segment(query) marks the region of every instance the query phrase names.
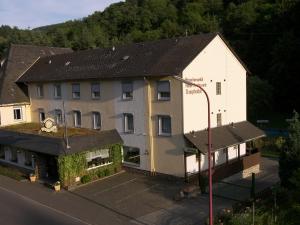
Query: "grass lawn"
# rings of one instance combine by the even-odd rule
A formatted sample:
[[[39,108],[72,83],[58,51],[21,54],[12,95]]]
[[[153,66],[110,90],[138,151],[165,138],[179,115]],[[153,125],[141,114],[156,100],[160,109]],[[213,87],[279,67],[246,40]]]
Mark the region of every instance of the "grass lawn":
[[[270,158],[279,159],[280,154],[279,151],[272,150],[266,149],[262,149],[261,151],[261,155],[262,157],[266,157]]]

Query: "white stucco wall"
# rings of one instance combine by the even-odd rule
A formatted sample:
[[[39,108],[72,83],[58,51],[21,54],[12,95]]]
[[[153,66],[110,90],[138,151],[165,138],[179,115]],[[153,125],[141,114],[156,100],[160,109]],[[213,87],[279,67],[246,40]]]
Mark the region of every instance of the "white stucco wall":
[[[12,125],[20,123],[29,122],[31,122],[31,116],[30,105],[28,104],[15,104],[13,105],[0,105],[0,126],[5,126]],[[21,108],[22,118],[21,120],[14,120],[14,108]]]
[[[246,71],[237,59],[218,35],[212,41],[190,64],[183,72],[183,78],[188,79],[194,83],[201,84],[208,93],[211,104],[211,126],[214,127],[217,125],[217,113],[222,113],[222,125],[246,120]],[[187,85],[183,84],[183,103],[184,133],[192,131],[202,130],[207,128],[207,105],[204,93],[199,93],[199,89],[195,87],[187,87]],[[221,95],[216,95],[216,82],[221,82]]]
[[[195,154],[194,155],[190,155],[186,157],[186,161],[187,173],[194,173],[198,172],[199,169],[198,164],[197,158]]]
[[[226,152],[224,150],[220,150],[220,151],[215,152],[215,165],[220,165],[226,163]]]
[[[146,147],[147,141],[147,137],[148,132],[146,129],[145,106],[145,97],[146,93],[145,88],[145,80],[133,80],[133,100],[122,100],[122,82],[118,81],[114,82],[114,93],[116,93],[113,100],[114,101],[115,119],[115,127],[118,131],[124,142],[125,146],[135,147],[140,149],[140,164],[139,168],[145,170],[149,170],[149,156],[145,154]],[[124,113],[129,113],[133,114],[134,124],[134,133],[124,133]]]

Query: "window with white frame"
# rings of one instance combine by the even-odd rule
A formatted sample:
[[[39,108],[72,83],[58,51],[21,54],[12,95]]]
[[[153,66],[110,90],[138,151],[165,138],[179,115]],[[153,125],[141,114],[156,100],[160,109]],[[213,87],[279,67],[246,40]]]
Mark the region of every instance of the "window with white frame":
[[[221,113],[217,113],[217,126],[222,126],[222,114]]]
[[[42,98],[44,95],[43,86],[44,85],[40,84],[38,85],[37,86],[37,97]]]
[[[75,99],[79,99],[80,97],[80,84],[78,83],[74,83],[76,84],[72,84],[72,98]]]
[[[14,108],[13,110],[14,116],[14,120],[22,120],[22,109],[20,108]]]
[[[122,82],[122,99],[125,100],[129,100],[133,99],[133,82],[131,81],[125,81],[127,82]]]
[[[55,115],[55,120],[56,124],[60,125],[63,124],[62,110],[60,109],[55,109],[54,113]]]
[[[61,98],[62,97],[61,92],[61,84],[54,84],[54,98]]]
[[[74,117],[74,127],[81,127],[81,112],[79,111],[73,111]]]
[[[101,150],[91,151],[86,153],[86,157],[88,169],[92,169],[93,168],[103,166],[112,163],[111,151],[108,149],[99,149]]]
[[[101,127],[101,114],[98,112],[93,112],[92,115],[93,125],[93,129],[100,129]]]
[[[171,131],[171,117],[166,115],[161,115],[159,116],[158,117],[158,134],[162,136],[170,136],[172,132]]]
[[[216,95],[221,95],[221,82],[216,82]]]
[[[123,150],[124,162],[129,163],[140,164],[140,149],[136,147],[124,146],[123,145]]]
[[[41,108],[37,111],[39,111],[39,121],[42,122],[45,120],[45,114],[44,109]]]
[[[170,81],[166,80],[164,81],[158,81],[157,84],[157,96],[158,100],[170,100]]]
[[[92,99],[99,99],[100,97],[100,83],[92,83],[91,86],[91,93]]]
[[[133,133],[134,131],[134,123],[133,114],[128,113],[124,113],[124,132],[127,133]]]

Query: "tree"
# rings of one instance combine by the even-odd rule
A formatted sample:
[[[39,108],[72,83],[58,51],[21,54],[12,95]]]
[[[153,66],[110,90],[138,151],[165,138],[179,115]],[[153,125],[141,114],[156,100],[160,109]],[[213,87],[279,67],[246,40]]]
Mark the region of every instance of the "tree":
[[[282,186],[284,187],[291,188],[293,187],[291,178],[293,177],[294,172],[300,168],[300,126],[299,115],[295,110],[294,115],[292,121],[290,124],[289,131],[289,135],[284,145],[280,156],[279,163],[279,174],[281,181]]]

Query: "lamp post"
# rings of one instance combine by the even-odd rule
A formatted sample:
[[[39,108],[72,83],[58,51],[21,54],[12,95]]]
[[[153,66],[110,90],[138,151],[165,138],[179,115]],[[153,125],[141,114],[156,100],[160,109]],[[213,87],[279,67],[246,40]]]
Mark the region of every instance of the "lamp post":
[[[203,91],[206,97],[207,102],[208,116],[208,158],[208,167],[209,185],[209,225],[213,225],[213,214],[212,195],[212,178],[211,159],[211,130],[210,111],[210,102],[209,97],[206,91],[199,85],[184,79],[178,76],[174,76],[175,79],[183,83],[197,87],[202,91]],[[200,174],[200,169],[199,172]]]

